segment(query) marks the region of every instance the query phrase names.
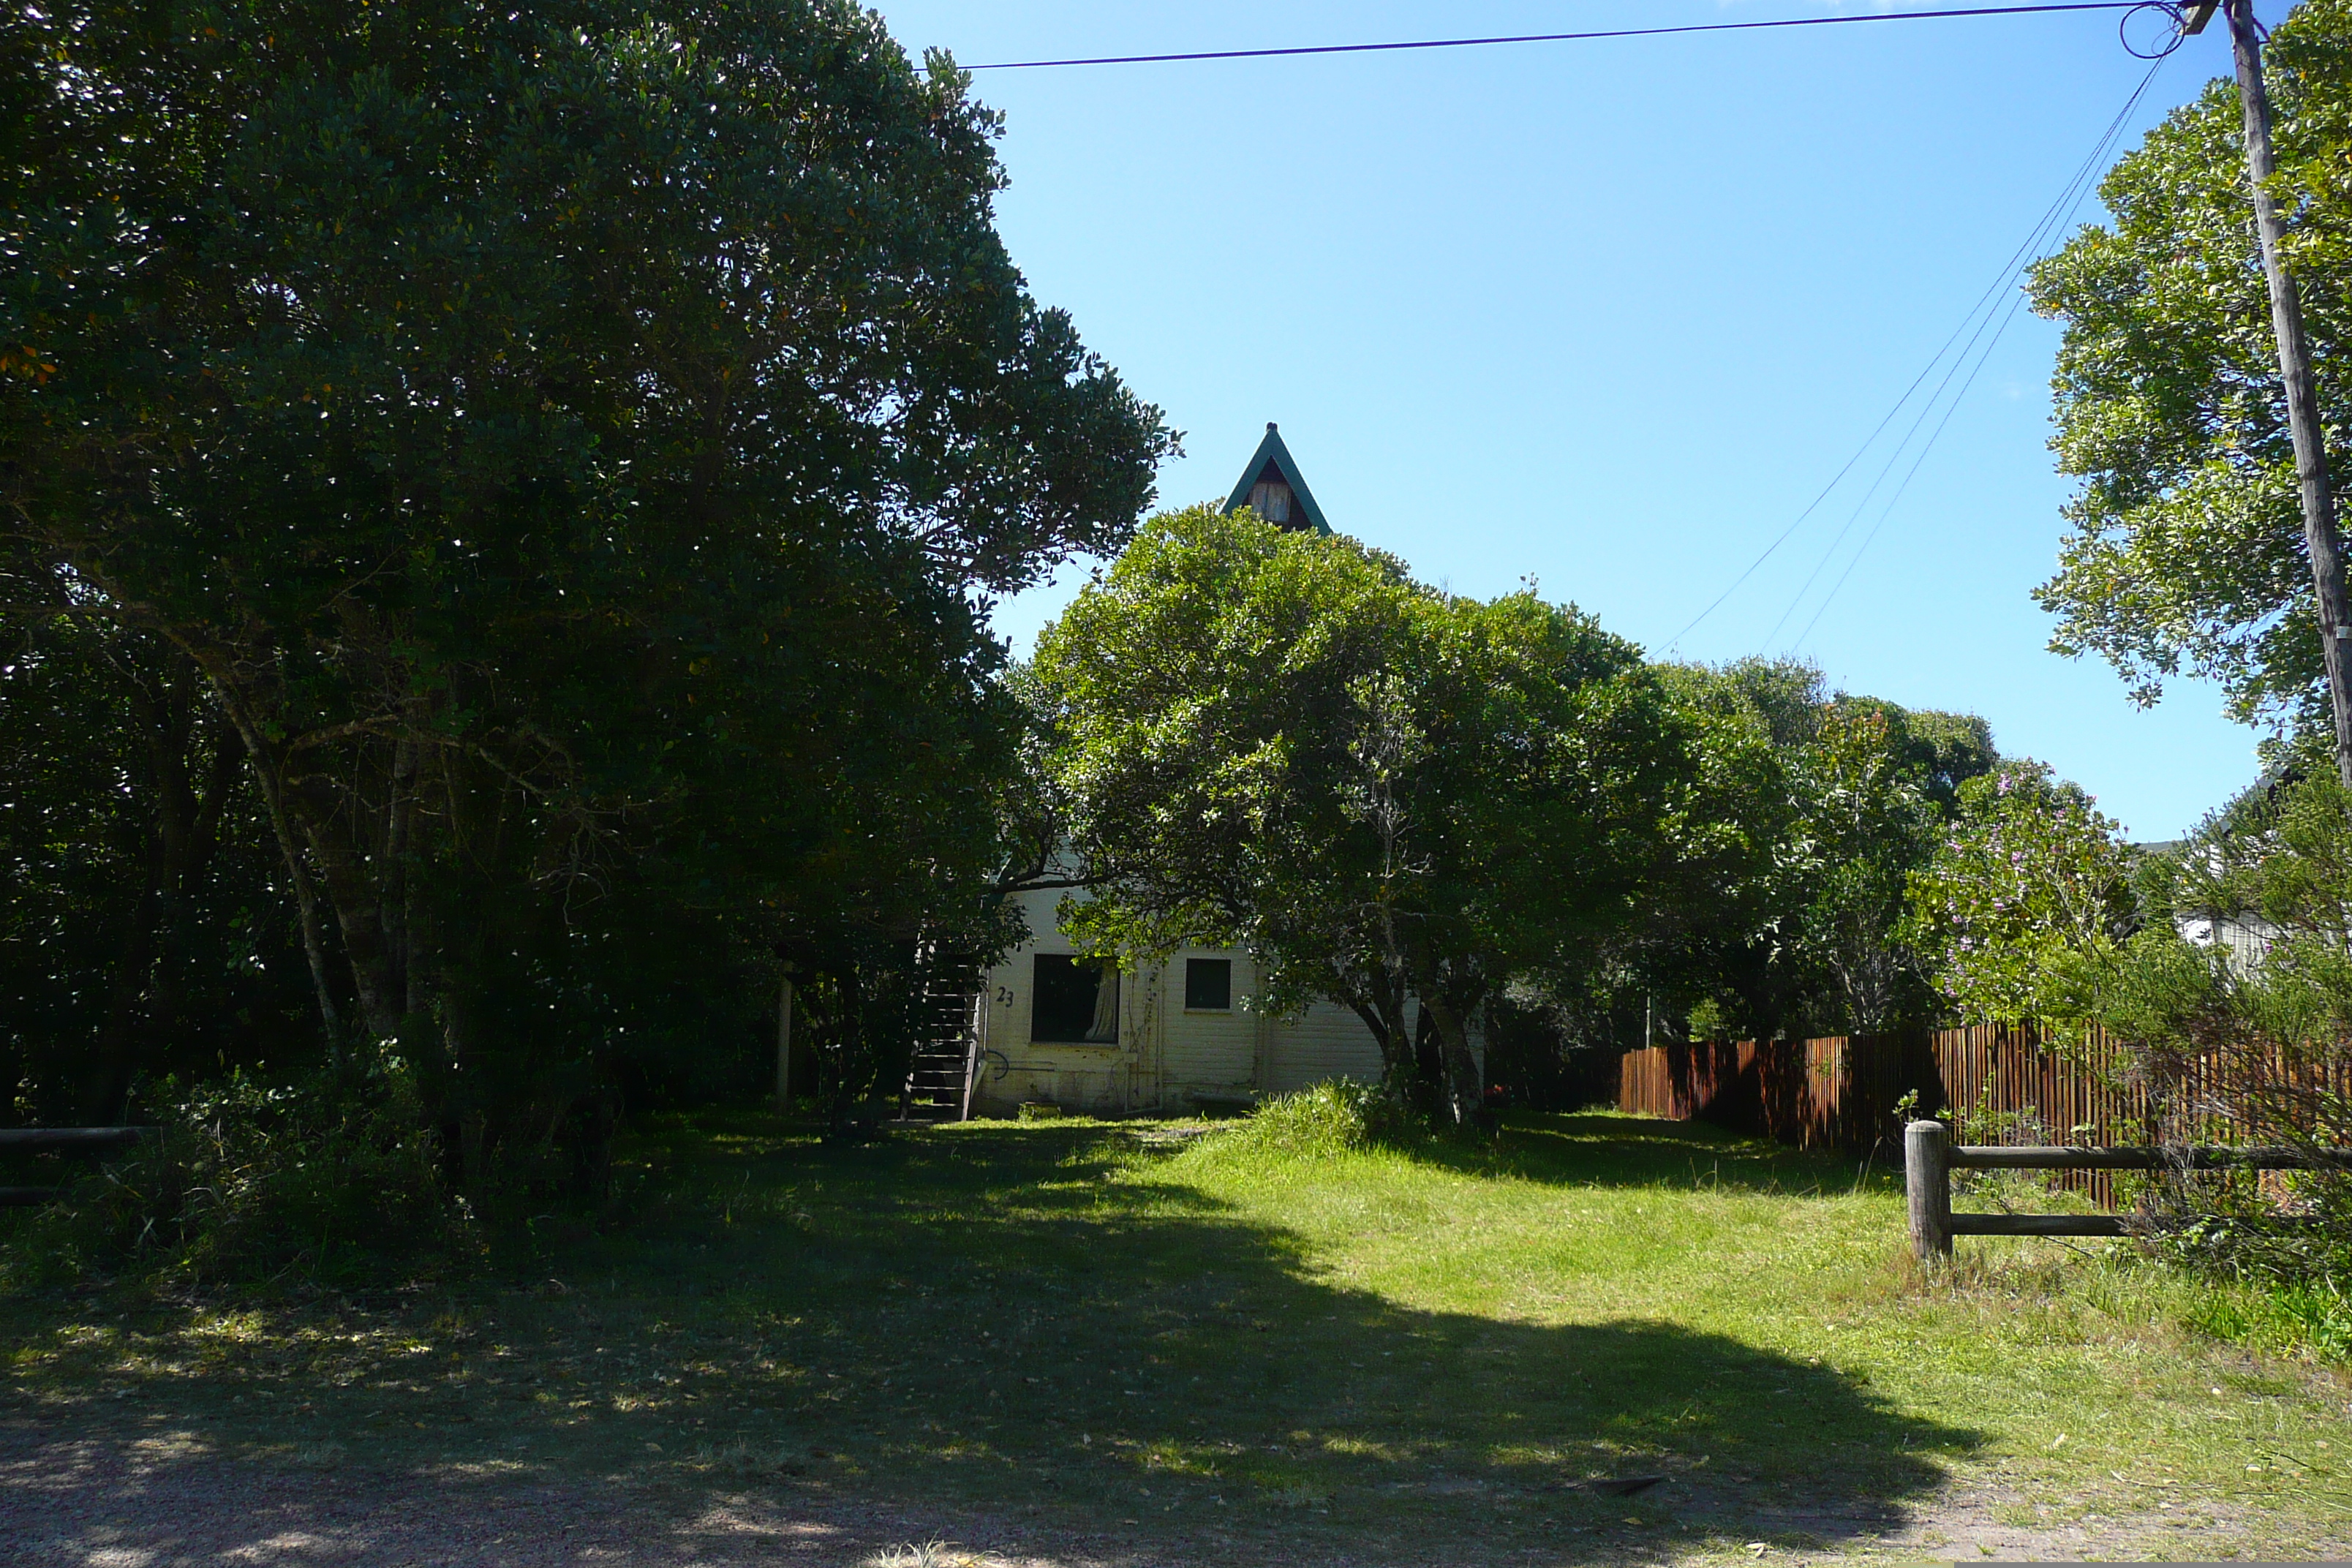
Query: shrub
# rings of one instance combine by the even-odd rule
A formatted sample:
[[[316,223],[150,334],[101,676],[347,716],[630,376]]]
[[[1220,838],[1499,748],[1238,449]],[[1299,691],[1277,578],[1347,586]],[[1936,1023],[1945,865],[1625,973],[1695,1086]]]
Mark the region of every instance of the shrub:
[[[2149,1094],[2153,1138],[2168,1144],[2233,1142],[2314,1148],[2352,1144],[2352,799],[2332,775],[2263,785],[2209,821],[2179,856],[2148,868],[2141,881],[2156,918],[2121,947],[2055,965],[2044,1009],[2064,1021],[2097,1023],[2123,1046],[2129,1073]],[[2259,1178],[2249,1173],[2194,1173],[2167,1171],[2146,1186],[2142,1204],[2164,1250],[2200,1272],[2240,1279],[2259,1290],[2306,1289],[2336,1301],[2352,1279],[2352,1178],[2340,1172]],[[2178,934],[2177,920],[2234,920],[2250,942],[2193,944]]]
[[[2352,798],[2329,772],[2305,780],[2267,780],[2209,819],[2178,853],[2128,865],[2109,825],[2073,786],[2055,784],[2037,764],[1964,785],[1961,818],[1929,871],[1913,879],[1915,939],[1934,954],[1945,993],[1975,1016],[2044,1018],[2075,1040],[2095,1025],[2121,1047],[2123,1076],[2147,1093],[2147,1140],[2169,1147],[2227,1142],[2310,1147],[2352,1145]],[[2352,1278],[2352,1175],[2325,1172],[2285,1178],[2189,1171],[2184,1164],[2141,1184],[2140,1209],[2156,1248],[2197,1273],[2300,1300],[2339,1303]],[[2216,939],[2200,945],[2179,934],[2184,922],[2202,924]],[[2219,941],[2221,921],[2232,922],[2234,942]]]
[[[2096,811],[2089,795],[2038,763],[2018,759],[1958,786],[1957,816],[1927,868],[1910,876],[1904,936],[1929,963],[1938,990],[1965,1017],[2011,1020],[2043,1012],[2053,971],[2084,954],[2108,954],[2136,916],[2128,884],[2129,855],[2113,821]]]
[[[156,1287],[258,1282],[289,1276],[343,1284],[362,1282],[393,1268],[448,1265],[479,1249],[472,1215],[446,1183],[438,1140],[428,1131],[408,1073],[388,1057],[363,1074],[272,1088],[239,1072],[220,1082],[186,1086],[167,1079],[142,1095],[162,1131],[128,1157],[84,1174],[51,1204],[18,1217],[0,1256],[0,1275],[12,1287],[128,1278]]]
[[[1401,1143],[1426,1135],[1427,1119],[1415,1113],[1405,1096],[1391,1089],[1340,1078],[1265,1101],[1216,1142],[1226,1147],[1286,1154],[1314,1156],[1335,1154],[1380,1143]]]

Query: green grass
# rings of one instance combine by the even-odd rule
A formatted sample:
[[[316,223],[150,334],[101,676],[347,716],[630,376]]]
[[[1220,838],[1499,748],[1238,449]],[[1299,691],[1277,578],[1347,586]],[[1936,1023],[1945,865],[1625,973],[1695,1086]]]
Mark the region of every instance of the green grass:
[[[1586,1558],[1749,1558],[1748,1545],[1854,1552],[1953,1492],[1992,1484],[2012,1523],[2159,1519],[2159,1504],[2234,1523],[2222,1543],[2244,1555],[2295,1556],[2345,1534],[2352,1388],[2330,1368],[2219,1343],[2192,1328],[2237,1299],[2174,1283],[2105,1247],[1967,1239],[1949,1279],[1921,1282],[1904,1262],[1901,1193],[1885,1175],[1690,1126],[1602,1115],[1516,1118],[1493,1152],[1275,1153],[1130,1123],[975,1123],[836,1149],[774,1119],[748,1115],[658,1122],[631,1145],[635,1211],[610,1234],[551,1238],[527,1278],[357,1301],[294,1300],[233,1310],[17,1299],[0,1305],[14,1385],[51,1421],[200,1427],[226,1450],[315,1462],[472,1466],[833,1498],[878,1497],[1118,1541],[1206,1531],[1239,1554]],[[1633,1500],[1596,1497],[1574,1482],[1642,1472],[1675,1479]]]

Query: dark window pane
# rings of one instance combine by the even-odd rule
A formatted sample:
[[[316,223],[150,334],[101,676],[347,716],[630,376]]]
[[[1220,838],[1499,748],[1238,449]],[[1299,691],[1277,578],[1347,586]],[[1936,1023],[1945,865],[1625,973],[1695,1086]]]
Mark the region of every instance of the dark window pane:
[[[1230,959],[1195,959],[1187,960],[1185,982],[1185,1007],[1196,1010],[1231,1010],[1231,994],[1232,966]]]
[[[1034,954],[1031,1038],[1033,1042],[1116,1044],[1117,1040],[1117,974],[1094,963],[1079,963],[1068,954]]]

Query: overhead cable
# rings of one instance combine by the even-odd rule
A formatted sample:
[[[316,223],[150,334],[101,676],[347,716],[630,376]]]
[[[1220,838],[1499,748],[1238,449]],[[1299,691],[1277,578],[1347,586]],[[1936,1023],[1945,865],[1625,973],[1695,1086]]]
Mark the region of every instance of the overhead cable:
[[[1908,468],[1835,581],[1788,648],[1792,652],[1805,641],[1844,584],[1902,498],[2009,327],[2023,308],[2024,296],[2021,290],[2011,295],[2006,310],[1999,313],[1999,320],[1954,395],[1945,403],[1942,414],[1914,457]],[[2111,123],[2072,184],[2062,195],[2063,209],[2046,216],[2043,225],[2029,239],[2028,246],[2038,258],[2052,237],[2067,226],[2094,185],[2093,172],[2104,163],[2105,157],[2162,66],[2162,57],[2158,58]],[[1882,481],[1902,458],[1903,450],[1948,383],[1993,318],[1986,318],[1955,362],[1901,444],[1891,453],[1879,477]],[[1829,551],[1824,553],[1822,565],[1836,552],[1837,541],[1833,541]],[[1867,493],[1853,513],[1856,520],[1868,502]],[[1796,600],[1792,600],[1790,609],[1802,598],[1805,589],[1801,589]],[[1878,487],[1874,480],[1872,490]]]
[[[2147,0],[2068,0],[2064,3],[1960,8],[1556,33],[1234,49],[992,62],[958,68],[972,71],[1027,69],[1391,52],[1494,46],[1614,39],[1836,26],[1853,24],[2075,12],[2127,11],[2142,8]]]
[[[1932,394],[1857,508],[1856,518],[1906,447],[1991,319],[1986,310],[2044,242],[2053,226],[2077,205],[2086,180],[2100,169],[2103,159],[2157,73],[2152,66],[2060,191],[1937,351],[1832,478],[1780,533],[1773,538],[1722,591],[1669,639],[1667,652],[1706,619],[1783,546],[1843,483],[1965,336],[1969,339]],[[1822,569],[1818,564],[1799,593],[1800,601]],[[1794,601],[1773,627],[1775,634],[1796,606]],[[1851,516],[1832,544],[1842,541],[1855,521]]]

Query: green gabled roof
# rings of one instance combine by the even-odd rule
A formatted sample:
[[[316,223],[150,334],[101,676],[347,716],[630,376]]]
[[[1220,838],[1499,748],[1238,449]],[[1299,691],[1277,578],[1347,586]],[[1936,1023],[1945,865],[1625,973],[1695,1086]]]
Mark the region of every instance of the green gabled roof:
[[[1276,423],[1268,422],[1264,437],[1223,510],[1229,513],[1247,504],[1252,489],[1271,464],[1290,489],[1301,514],[1313,531],[1326,535],[1333,532],[1278,433]]]

